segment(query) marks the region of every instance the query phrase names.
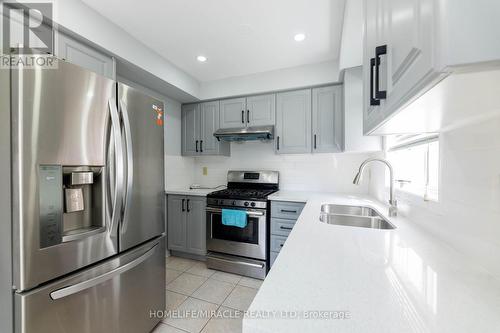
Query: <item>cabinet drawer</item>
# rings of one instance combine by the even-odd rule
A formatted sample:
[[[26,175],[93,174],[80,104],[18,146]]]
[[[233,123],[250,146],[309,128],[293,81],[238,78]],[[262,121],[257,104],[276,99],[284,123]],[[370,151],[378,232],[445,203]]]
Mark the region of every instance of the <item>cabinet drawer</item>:
[[[294,220],[271,218],[271,234],[276,235],[284,236],[288,236],[293,228],[296,221]]]
[[[297,220],[305,204],[297,202],[289,202],[273,201],[271,205],[271,217],[287,219]]]
[[[273,252],[279,252],[285,243],[287,238],[288,237],[271,235],[271,244],[270,251]]]
[[[270,252],[270,265],[271,267],[274,263],[279,254],[278,252]]]

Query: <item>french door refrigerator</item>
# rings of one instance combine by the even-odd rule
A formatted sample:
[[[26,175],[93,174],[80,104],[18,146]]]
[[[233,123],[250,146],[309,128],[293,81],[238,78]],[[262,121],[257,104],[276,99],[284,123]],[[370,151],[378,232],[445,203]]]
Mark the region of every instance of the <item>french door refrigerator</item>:
[[[2,269],[1,281],[11,280],[12,327],[15,332],[39,333],[148,332],[159,322],[150,312],[165,309],[165,276],[163,146],[162,102],[143,94],[137,90],[63,61],[57,61],[57,69],[19,68],[1,72],[2,89],[10,89],[8,101],[1,101],[2,121],[10,122],[10,142],[1,144],[10,145],[10,196],[6,198],[11,204],[11,231],[0,235],[0,240],[11,244],[11,269]],[[4,161],[0,168],[3,172],[8,166]]]

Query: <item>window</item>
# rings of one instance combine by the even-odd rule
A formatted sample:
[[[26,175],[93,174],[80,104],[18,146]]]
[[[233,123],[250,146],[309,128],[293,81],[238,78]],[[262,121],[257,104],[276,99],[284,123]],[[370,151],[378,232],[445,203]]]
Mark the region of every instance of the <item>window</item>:
[[[419,196],[426,200],[438,201],[439,179],[439,137],[435,134],[423,134],[421,135],[402,135],[387,137],[387,157],[393,166],[396,183],[396,188]]]

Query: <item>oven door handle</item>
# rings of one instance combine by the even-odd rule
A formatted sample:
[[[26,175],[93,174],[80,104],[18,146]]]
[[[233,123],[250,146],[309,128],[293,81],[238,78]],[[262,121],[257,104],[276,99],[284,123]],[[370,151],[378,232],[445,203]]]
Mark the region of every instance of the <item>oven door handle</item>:
[[[223,261],[225,262],[238,264],[252,267],[259,268],[261,269],[265,267],[265,264],[257,264],[241,261],[235,260],[231,260],[223,258],[216,256],[212,256],[209,258],[216,260]]]
[[[246,211],[247,215],[252,216],[264,216],[265,214],[264,212],[254,211]],[[222,211],[222,209],[218,208],[213,208],[207,207],[206,210],[207,212],[216,213],[221,213]]]

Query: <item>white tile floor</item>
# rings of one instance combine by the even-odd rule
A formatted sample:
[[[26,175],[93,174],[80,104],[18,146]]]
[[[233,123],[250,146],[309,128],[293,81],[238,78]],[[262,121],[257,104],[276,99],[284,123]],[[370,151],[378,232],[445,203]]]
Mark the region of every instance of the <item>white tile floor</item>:
[[[234,274],[208,269],[204,262],[170,256],[166,260],[167,273],[166,300],[166,310],[177,311],[181,317],[164,318],[152,333],[183,333],[187,332],[194,333],[210,333],[214,332],[221,333],[236,333],[241,332],[243,311],[247,310],[263,281]],[[213,317],[195,315],[193,311],[205,311],[215,313]]]

